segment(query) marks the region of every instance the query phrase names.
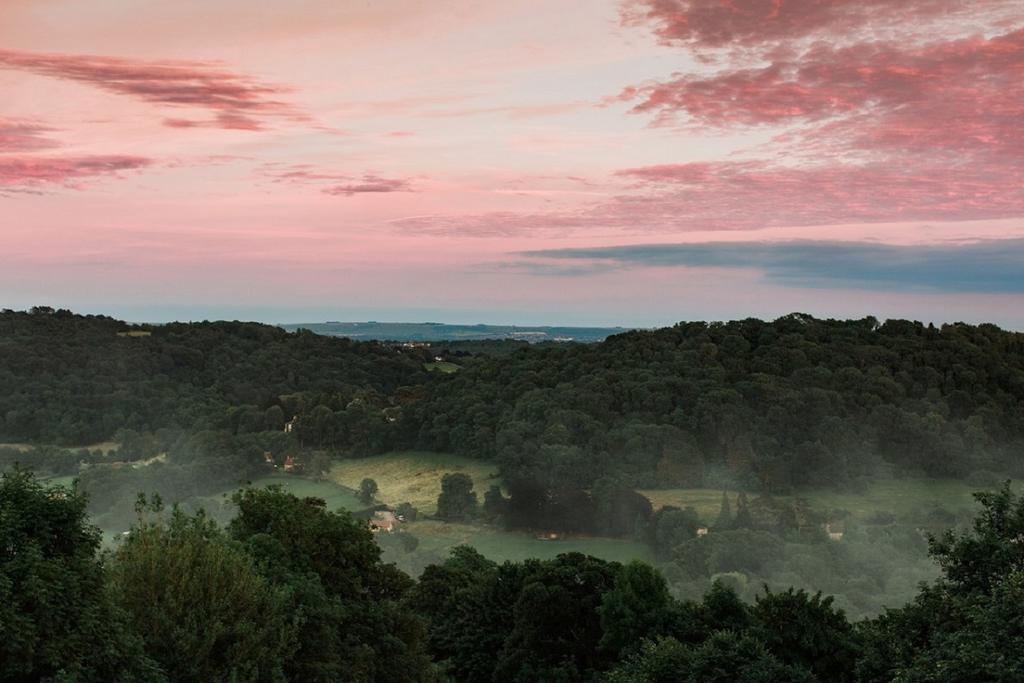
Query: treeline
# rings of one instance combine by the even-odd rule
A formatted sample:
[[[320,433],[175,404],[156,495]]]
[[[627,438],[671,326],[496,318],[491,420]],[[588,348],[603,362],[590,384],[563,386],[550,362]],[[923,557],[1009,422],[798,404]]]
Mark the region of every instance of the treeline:
[[[720,511],[712,517],[702,517],[693,507],[661,506],[655,511],[644,496],[602,480],[571,514],[578,525],[572,538],[586,538],[587,534],[617,536],[645,544],[651,552],[645,554],[665,578],[674,597],[698,599],[718,582],[731,588],[744,601],[753,604],[767,586],[771,590],[801,589],[826,591],[851,619],[875,617],[888,606],[905,604],[914,597],[920,583],[935,579],[938,570],[928,558],[928,535],[969,525],[973,510],[930,503],[904,507],[898,514],[882,509],[856,516],[842,508],[817,507],[802,498],[785,499],[766,494],[755,496],[722,494]],[[462,472],[444,475],[434,518],[449,522],[544,529],[541,537],[558,544],[562,535],[549,530],[564,527],[566,520],[534,520],[529,523],[505,520],[510,504],[498,485],[490,485],[480,503],[471,478]],[[400,527],[396,533],[377,536],[385,558],[413,576],[420,576],[426,567],[444,560],[430,544],[420,546],[418,537]],[[414,522],[417,510],[404,503],[395,510]],[[999,480],[984,485],[999,486]]]
[[[898,320],[821,320],[795,313],[769,323],[754,319],[723,323],[682,323],[670,328],[617,335],[599,344],[520,349],[506,358],[481,357],[457,373],[431,378],[426,397],[405,409],[401,428],[409,446],[497,460],[508,485],[546,490],[554,498],[579,495],[602,477],[614,477],[630,487],[734,487],[783,493],[814,485],[856,489],[884,463],[901,473],[961,478],[974,471],[1021,473],[1024,436],[1024,335],[985,325],[952,324],[939,327]]]
[[[783,494],[824,486],[856,491],[878,473],[962,478],[972,473],[1024,474],[1024,363],[1024,336],[989,325],[931,325],[895,320],[821,320],[796,313],[771,322],[685,323],[661,330],[628,332],[598,344],[518,345],[457,357],[461,370],[448,374],[425,371],[424,364],[445,350],[399,348],[236,322],[133,326],[109,318],[38,308],[0,314],[0,441],[84,445],[126,433],[167,444],[168,466],[200,467],[195,453],[225,454],[223,447],[173,447],[173,443],[242,441],[250,444],[225,456],[225,463],[202,463],[206,482],[236,483],[260,462],[263,450],[356,457],[402,448],[456,453],[497,462],[509,499],[495,502],[510,525],[628,536],[638,517],[650,517],[635,488],[706,487]],[[232,480],[226,468],[240,468]]]
[[[99,556],[99,531],[87,524],[84,498],[78,490],[42,486],[28,472],[14,471],[0,481],[0,680],[67,681],[226,682],[263,681],[442,682],[765,683],[837,683],[1017,681],[1024,665],[1024,503],[1008,489],[976,496],[983,507],[969,531],[930,539],[930,552],[942,569],[942,578],[921,588],[914,602],[871,620],[852,623],[831,598],[798,590],[763,590],[753,604],[745,604],[725,583],[717,582],[698,600],[675,600],[658,571],[640,562],[623,565],[572,552],[552,560],[497,564],[462,546],[415,582],[383,562],[367,526],[347,514],[327,511],[321,499],[300,499],[276,489],[243,489],[233,497],[239,514],[223,528],[204,515],[164,510],[160,501],[139,498],[133,530],[114,550]]]
[[[425,383],[424,350],[411,349],[401,353],[385,345],[320,336],[306,331],[291,333],[269,325],[235,322],[176,323],[154,326],[134,326],[105,316],[84,316],[40,306],[27,312],[2,311],[0,319],[0,442],[25,442],[80,446],[105,441],[122,429],[151,433],[165,427],[198,430],[224,426],[243,431],[280,430],[288,419],[311,403],[350,402],[363,396],[393,395],[399,387]]]

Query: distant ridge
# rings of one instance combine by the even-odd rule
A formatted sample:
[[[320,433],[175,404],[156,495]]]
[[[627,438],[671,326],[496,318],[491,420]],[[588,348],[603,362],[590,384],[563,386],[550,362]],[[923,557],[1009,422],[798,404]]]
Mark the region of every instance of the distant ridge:
[[[619,334],[636,328],[614,327],[524,326],[519,325],[451,324],[435,322],[410,323],[406,322],[380,322],[376,321],[356,322],[329,321],[319,323],[281,324],[281,328],[291,331],[307,329],[318,334],[364,340],[384,340],[406,342],[432,342],[516,339],[534,343],[547,342],[576,342],[591,343],[601,341],[612,335]]]

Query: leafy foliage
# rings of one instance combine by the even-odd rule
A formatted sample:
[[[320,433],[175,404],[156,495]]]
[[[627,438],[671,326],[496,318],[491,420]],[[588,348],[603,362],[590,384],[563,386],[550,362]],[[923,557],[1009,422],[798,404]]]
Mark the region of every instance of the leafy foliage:
[[[322,499],[310,498],[300,499],[275,487],[260,490],[247,488],[233,497],[239,512],[228,528],[231,536],[246,546],[266,578],[289,593],[288,612],[299,618],[295,652],[283,665],[289,681],[373,681],[401,683],[431,680],[432,671],[425,649],[425,635],[422,622],[400,603],[413,582],[392,566],[380,563],[380,551],[366,525],[355,521],[348,513],[327,512]]]
[[[79,491],[62,487],[44,488],[31,474],[17,470],[0,477],[0,681],[166,681],[158,667],[142,653],[141,642],[131,632],[124,616],[109,600],[103,568],[96,556],[100,532],[86,522],[86,501]]]
[[[473,482],[471,477],[464,473],[449,473],[442,476],[441,490],[437,502],[437,517],[447,521],[464,521],[475,513],[477,503],[477,496],[473,489]]]
[[[146,653],[160,664],[171,680],[186,682],[281,681],[283,657],[294,645],[295,629],[286,610],[286,594],[259,575],[251,558],[226,538],[221,530],[201,513],[192,517],[175,508],[164,522],[159,505],[140,507],[140,512],[155,516],[151,520],[142,516],[110,563],[110,585],[118,603],[130,617],[131,626],[144,640]]]

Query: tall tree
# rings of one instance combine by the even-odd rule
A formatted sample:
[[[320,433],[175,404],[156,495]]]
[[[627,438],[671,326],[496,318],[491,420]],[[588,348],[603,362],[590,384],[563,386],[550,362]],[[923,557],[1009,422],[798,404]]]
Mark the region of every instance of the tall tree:
[[[389,683],[414,683],[431,680],[433,673],[426,650],[426,636],[423,622],[406,607],[403,601],[413,582],[394,567],[380,562],[380,550],[366,525],[345,512],[329,512],[321,498],[298,498],[275,486],[264,489],[245,488],[233,497],[239,513],[229,526],[230,536],[243,543],[256,560],[262,574],[289,594],[288,611],[299,618],[296,648],[284,667],[288,679],[324,683],[331,681]]]
[[[379,489],[376,481],[370,478],[365,478],[360,482],[359,498],[362,503],[369,506],[372,502]]]
[[[141,640],[132,632],[124,616],[109,600],[102,567],[96,555],[100,542],[100,531],[86,522],[86,498],[76,489],[43,486],[29,473],[17,470],[0,476],[0,681],[78,680],[83,681],[166,681],[158,665],[143,654]]]
[[[737,505],[737,509],[733,524],[736,529],[752,529],[754,521],[750,512],[749,505],[746,493],[742,491],[738,494]]]
[[[734,522],[729,499],[727,493],[723,490],[719,513],[714,526],[715,531],[722,531],[731,529]]]
[[[287,594],[261,577],[252,560],[201,512],[192,517],[175,508],[165,522],[157,505],[149,509],[114,555],[111,564],[111,587],[119,605],[129,614],[132,626],[142,636],[147,654],[159,663],[173,681],[192,682],[278,681],[283,673],[286,654],[294,645],[295,629],[285,610]]]
[[[442,476],[440,493],[437,502],[437,518],[448,521],[464,521],[474,513],[477,505],[477,496],[473,489],[473,482],[471,477],[464,473],[448,473]]]

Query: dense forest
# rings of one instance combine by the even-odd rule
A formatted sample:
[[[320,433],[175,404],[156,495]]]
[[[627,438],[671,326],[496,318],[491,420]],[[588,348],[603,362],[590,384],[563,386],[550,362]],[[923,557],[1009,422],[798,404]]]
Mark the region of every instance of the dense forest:
[[[0,514],[0,680],[251,681],[958,681],[1019,679],[1020,603],[1024,506],[1008,489],[981,497],[981,515],[940,507],[874,512],[868,517],[808,504],[806,491],[857,492],[879,478],[957,478],[987,489],[1024,469],[1024,336],[989,326],[821,320],[796,313],[772,322],[693,323],[618,335],[598,344],[527,344],[520,341],[446,342],[429,346],[347,340],[241,321],[139,325],[40,306],[27,312],[0,311],[0,471],[5,469]],[[655,565],[611,562],[582,554],[498,564],[465,546],[448,557],[418,550],[411,533],[370,535],[376,482],[364,479],[359,496],[368,509],[334,512],[322,500],[244,486],[272,470],[319,478],[339,462],[402,449],[455,453],[496,465],[496,479],[475,481],[463,473],[444,476],[434,518],[446,522],[634,539],[648,546]],[[676,487],[721,489],[721,508],[712,519],[691,507],[655,506],[640,492]],[[69,481],[66,487],[40,480],[23,468]],[[406,502],[396,512],[413,519],[418,512]],[[230,502],[215,497],[235,488]]]
[[[695,486],[726,480],[779,493],[808,485],[854,486],[881,463],[938,476],[963,476],[970,471],[1019,469],[1024,435],[1024,336],[989,325],[926,325],[905,321],[835,321],[794,314],[772,322],[682,323],[670,328],[619,334],[600,344],[518,349],[508,360],[482,360],[428,385],[428,396],[408,410],[418,446],[498,459],[507,478],[539,479],[553,486],[590,486],[596,478],[611,474],[641,488],[660,483]]]
[[[634,532],[638,515],[647,524],[652,511],[634,488],[709,487],[778,495],[823,486],[855,491],[877,474],[993,479],[1022,474],[1024,445],[1024,336],[989,325],[925,325],[907,321],[821,320],[796,313],[771,322],[685,323],[659,330],[627,332],[597,344],[448,343],[432,348],[332,338],[251,323],[227,322],[134,326],[108,318],[40,307],[27,312],[0,312],[0,442],[70,447],[117,439],[120,461],[168,456],[155,472],[87,470],[82,478],[96,505],[160,480],[164,493],[175,499],[246,479],[259,470],[267,453],[278,459],[301,452],[305,463],[405,449],[451,452],[497,462],[504,485],[492,502],[504,523],[519,527],[556,526],[565,531],[620,534]],[[52,463],[54,472],[72,473],[105,454],[45,448],[33,455],[33,463]],[[458,372],[428,372],[429,363],[439,357],[458,361]],[[0,448],[0,466],[28,458],[16,451]]]
[[[909,604],[871,620],[852,623],[830,598],[800,590],[764,591],[753,604],[744,604],[730,588],[718,582],[699,600],[675,600],[659,572],[642,563],[618,564],[572,552],[550,560],[495,564],[466,546],[426,570],[417,583],[384,562],[368,528],[346,513],[326,511],[323,500],[296,497],[276,489],[244,489],[235,494],[238,515],[222,528],[203,514],[165,508],[159,499],[139,498],[131,532],[113,549],[99,553],[99,531],[86,522],[86,500],[79,490],[41,485],[31,473],[17,470],[0,477],[0,681],[240,682],[244,681],[521,682],[689,683],[928,682],[1019,681],[1024,667],[1024,543],[1024,503],[1007,488],[978,496],[982,509],[970,530],[931,538],[930,551],[944,572]]]

